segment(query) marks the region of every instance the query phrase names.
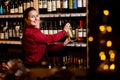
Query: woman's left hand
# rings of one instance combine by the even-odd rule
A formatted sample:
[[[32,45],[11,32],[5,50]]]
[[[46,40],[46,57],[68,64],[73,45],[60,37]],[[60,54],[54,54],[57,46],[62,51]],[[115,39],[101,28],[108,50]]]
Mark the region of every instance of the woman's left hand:
[[[67,40],[64,41],[64,46],[65,46],[70,42],[70,38],[69,37],[65,39]]]

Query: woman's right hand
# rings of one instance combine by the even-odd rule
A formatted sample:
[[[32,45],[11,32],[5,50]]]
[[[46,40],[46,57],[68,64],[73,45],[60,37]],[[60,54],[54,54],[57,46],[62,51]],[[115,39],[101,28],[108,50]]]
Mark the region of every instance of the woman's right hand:
[[[64,29],[67,33],[69,31],[71,27],[70,23],[66,23],[64,27]]]

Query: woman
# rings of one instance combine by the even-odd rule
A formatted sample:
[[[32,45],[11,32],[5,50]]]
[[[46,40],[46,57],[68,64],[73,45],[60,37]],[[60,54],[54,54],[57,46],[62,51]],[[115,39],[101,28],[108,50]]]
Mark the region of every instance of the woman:
[[[37,10],[33,7],[31,7],[27,8],[24,12],[24,16],[23,14],[25,22],[25,26],[23,34],[23,48],[25,56],[26,63],[29,64],[39,64],[43,59],[45,57],[46,51],[53,50],[59,50],[63,48],[65,46],[70,42],[68,38],[62,43],[51,45],[53,44],[47,44],[49,43],[53,43],[58,41],[64,37],[70,28],[70,24],[68,23],[66,23],[63,30],[55,34],[51,35],[49,35],[42,33],[39,26],[40,22],[40,18]],[[49,47],[48,49],[46,48]]]

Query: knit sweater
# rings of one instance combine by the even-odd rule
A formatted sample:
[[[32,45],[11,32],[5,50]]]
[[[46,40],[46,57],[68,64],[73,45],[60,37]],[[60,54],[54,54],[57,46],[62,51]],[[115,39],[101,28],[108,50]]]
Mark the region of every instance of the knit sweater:
[[[24,48],[25,59],[29,62],[37,63],[43,56],[47,49],[47,51],[48,51],[52,50],[50,51],[55,50],[59,50],[64,47],[63,42],[58,44],[53,44],[55,45],[51,44],[47,44],[49,43],[53,43],[58,41],[63,38],[66,34],[66,32],[67,31],[63,30],[55,34],[49,35],[42,33],[40,29],[29,26],[26,26],[23,33],[23,50]]]

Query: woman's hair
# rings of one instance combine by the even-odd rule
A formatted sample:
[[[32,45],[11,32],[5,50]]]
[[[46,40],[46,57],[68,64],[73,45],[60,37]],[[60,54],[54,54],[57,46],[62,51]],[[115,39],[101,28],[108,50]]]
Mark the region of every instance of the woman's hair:
[[[35,10],[37,10],[33,7],[30,7],[26,9],[25,10],[23,13],[23,17],[24,19],[29,17],[28,16],[28,15],[30,11]]]

